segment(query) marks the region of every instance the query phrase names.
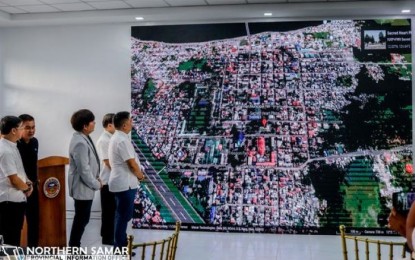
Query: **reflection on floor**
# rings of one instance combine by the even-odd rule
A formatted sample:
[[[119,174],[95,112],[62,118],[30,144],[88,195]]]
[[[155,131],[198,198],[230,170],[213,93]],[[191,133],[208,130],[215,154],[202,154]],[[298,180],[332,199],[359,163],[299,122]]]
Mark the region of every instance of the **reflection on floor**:
[[[226,260],[230,259],[247,260],[267,260],[271,259],[294,260],[331,260],[342,259],[342,252],[340,238],[339,236],[319,235],[287,235],[265,234],[226,233],[212,232],[182,231],[180,235],[176,259],[181,260]],[[99,233],[101,224],[99,212],[93,212],[89,223],[82,239],[82,246],[90,247],[95,246],[102,246]],[[127,233],[135,235],[135,243],[158,240],[168,236],[174,231],[145,230],[129,228]],[[67,236],[69,236],[73,218],[73,213],[68,212],[67,217]],[[398,240],[402,238],[394,237],[386,239]],[[364,248],[362,248],[360,253],[364,254]],[[372,237],[372,239],[383,239],[376,237]],[[354,253],[349,248],[349,254]],[[375,254],[369,259],[375,259]],[[387,251],[383,255],[386,259]],[[398,251],[394,253],[398,256]],[[350,259],[354,259],[353,255]]]

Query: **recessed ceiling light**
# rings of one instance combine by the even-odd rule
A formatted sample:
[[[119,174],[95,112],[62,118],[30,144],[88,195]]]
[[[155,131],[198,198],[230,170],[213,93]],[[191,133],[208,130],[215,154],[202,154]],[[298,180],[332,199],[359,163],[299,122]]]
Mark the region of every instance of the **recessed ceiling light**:
[[[144,20],[144,18],[142,17],[135,17],[135,20]]]
[[[412,11],[408,9],[405,9],[400,12],[405,13],[409,13]]]
[[[272,13],[271,12],[268,12],[264,13],[264,16],[272,16]]]

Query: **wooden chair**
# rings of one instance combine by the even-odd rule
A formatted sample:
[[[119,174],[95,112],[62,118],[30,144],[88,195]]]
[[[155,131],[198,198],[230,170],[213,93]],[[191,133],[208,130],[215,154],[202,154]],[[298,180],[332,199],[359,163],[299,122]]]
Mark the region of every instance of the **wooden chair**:
[[[131,234],[128,238],[128,245],[129,259],[131,260],[132,256],[132,250],[138,248],[139,248],[137,256],[141,257],[142,260],[149,259],[153,260],[157,259],[162,260],[174,260],[175,258],[181,223],[176,221],[176,225],[174,233],[169,237],[162,240],[143,243],[133,244],[134,238]],[[147,256],[147,253],[151,253],[151,255]]]
[[[394,259],[394,248],[401,248],[401,255],[399,259],[406,259],[405,242],[386,241],[380,240],[373,240],[366,237],[362,237],[346,235],[345,230],[345,226],[341,224],[340,228],[341,240],[342,243],[343,257],[344,260],[348,260],[348,254],[347,247],[348,241],[354,244],[354,252],[355,258],[353,259],[360,260],[359,249],[359,245],[363,244],[365,248],[364,254],[366,260],[375,259],[374,256],[370,257],[370,248],[376,248],[377,250],[376,256],[378,260],[385,259],[387,258],[382,258],[382,251],[389,250],[388,256],[390,260]]]

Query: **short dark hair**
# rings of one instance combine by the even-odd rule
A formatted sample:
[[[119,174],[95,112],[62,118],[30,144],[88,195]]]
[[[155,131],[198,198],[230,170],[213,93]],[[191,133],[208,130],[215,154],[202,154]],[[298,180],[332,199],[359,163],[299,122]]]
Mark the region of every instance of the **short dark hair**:
[[[106,128],[109,124],[113,124],[113,119],[115,114],[113,113],[109,113],[105,115],[104,116],[102,122],[103,127]]]
[[[6,116],[2,118],[0,122],[0,130],[1,134],[6,135],[10,133],[13,128],[15,128],[19,127],[22,121],[19,117],[13,116]]]
[[[120,129],[125,122],[125,121],[129,120],[130,116],[130,113],[126,111],[122,111],[115,114],[113,121],[114,122],[114,126],[116,129]]]
[[[74,113],[71,118],[71,124],[74,130],[78,131],[79,132],[83,130],[84,126],[95,120],[95,116],[94,115],[90,110],[86,109],[82,109],[75,112]]]
[[[31,121],[34,121],[34,117],[28,114],[22,114],[18,117],[24,122]]]

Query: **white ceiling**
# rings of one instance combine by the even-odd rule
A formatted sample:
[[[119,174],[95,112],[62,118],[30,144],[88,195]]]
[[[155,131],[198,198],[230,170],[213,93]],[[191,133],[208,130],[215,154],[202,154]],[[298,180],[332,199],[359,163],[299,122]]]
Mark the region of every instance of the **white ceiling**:
[[[401,9],[411,9],[415,14],[415,0],[285,0],[0,0],[0,26],[19,26],[73,24],[104,23],[125,22],[145,25],[220,22],[232,22],[252,20],[258,21],[267,20],[293,20],[341,18],[402,17]],[[264,18],[264,12],[272,12],[272,17]],[[136,15],[145,18],[140,21],[135,21]],[[412,13],[404,15],[404,17],[412,17]]]

